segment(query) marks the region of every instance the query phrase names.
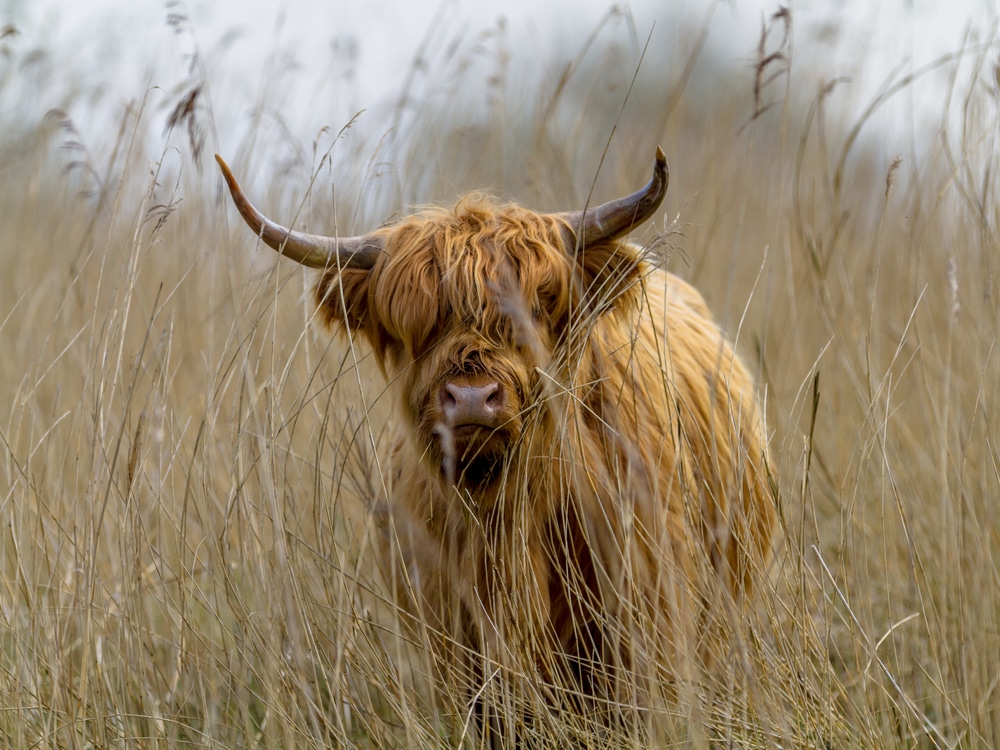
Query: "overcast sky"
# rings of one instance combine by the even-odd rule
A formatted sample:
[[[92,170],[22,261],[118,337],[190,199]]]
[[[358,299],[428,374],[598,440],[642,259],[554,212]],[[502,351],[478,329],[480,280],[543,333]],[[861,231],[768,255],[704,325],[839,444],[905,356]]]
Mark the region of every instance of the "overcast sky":
[[[528,54],[541,45],[569,42],[592,31],[611,6],[610,0],[507,0],[503,2],[415,0],[166,0],[0,0],[0,27],[12,23],[20,32],[16,42],[22,55],[36,47],[58,56],[54,69],[72,71],[65,85],[99,86],[103,102],[136,100],[149,85],[168,88],[183,80],[184,43],[167,28],[168,13],[187,15],[204,55],[223,49],[229,79],[250,81],[261,75],[266,57],[277,49],[287,50],[299,66],[296,76],[329,75],[332,44],[356,45],[352,107],[367,108],[397,91],[406,68],[436,15],[455,34],[464,28],[477,33],[505,16],[512,53]],[[796,54],[828,54],[831,77],[845,73],[869,79],[856,85],[872,90],[899,65],[912,69],[961,45],[965,30],[971,27],[981,38],[995,33],[994,21],[1000,0],[785,0],[633,0],[627,4],[642,41],[652,31],[654,44],[676,43],[676,34],[666,27],[670,13],[700,21],[714,8],[708,49],[724,62],[747,66],[753,58],[763,16],[772,14],[782,4],[791,5],[795,26]],[[39,93],[38,110],[62,106],[59,91]],[[76,101],[73,114],[86,128],[85,101]],[[857,60],[864,59],[864,68],[857,70]]]

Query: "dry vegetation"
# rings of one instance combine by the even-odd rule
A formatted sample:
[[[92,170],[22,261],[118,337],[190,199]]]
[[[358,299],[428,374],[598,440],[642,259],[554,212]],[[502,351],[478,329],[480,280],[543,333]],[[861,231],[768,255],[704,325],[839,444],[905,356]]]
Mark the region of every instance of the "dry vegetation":
[[[192,65],[191,77],[170,95],[171,126],[163,137],[164,112],[137,99],[108,145],[85,144],[66,113],[22,113],[22,127],[5,127],[0,145],[0,742],[8,747],[168,747],[455,746],[468,722],[455,706],[429,702],[427,652],[400,625],[369,556],[366,499],[377,496],[386,404],[364,352],[316,331],[301,292],[306,275],[256,245],[225,199],[205,154],[220,149],[267,212],[315,231],[370,229],[414,202],[449,200],[467,188],[490,186],[540,210],[570,208],[629,191],[644,179],[656,144],[669,154],[672,181],[659,229],[669,228],[666,265],[699,286],[758,374],[783,508],[783,538],[753,615],[739,623],[726,679],[662,708],[657,737],[577,737],[580,746],[849,747],[995,747],[1000,745],[1000,353],[994,351],[1000,322],[1000,219],[994,182],[999,161],[1000,69],[991,47],[969,48],[938,70],[953,76],[939,126],[904,138],[838,116],[853,96],[849,85],[828,85],[793,46],[788,17],[776,17],[753,69],[715,71],[679,33],[672,53],[650,49],[622,111],[642,46],[615,17],[579,49],[551,52],[526,73],[500,27],[413,66],[400,97],[340,135],[337,122],[309,149],[282,139],[279,111],[256,109],[240,142],[217,128],[214,112],[248,110],[213,82],[221,70]],[[25,59],[30,44],[4,32],[0,103],[5,106],[42,67]],[[540,745],[562,742],[574,728],[552,726]],[[899,87],[925,97],[931,83],[922,76]]]

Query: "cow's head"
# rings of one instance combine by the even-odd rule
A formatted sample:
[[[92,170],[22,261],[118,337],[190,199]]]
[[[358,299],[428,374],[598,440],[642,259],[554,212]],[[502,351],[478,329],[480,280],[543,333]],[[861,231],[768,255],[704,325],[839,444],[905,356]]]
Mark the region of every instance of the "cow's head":
[[[668,175],[664,153],[658,148],[653,176],[644,188],[622,199],[577,212],[539,214],[517,206],[501,205],[480,196],[464,197],[453,210],[430,209],[367,235],[347,238],[325,237],[289,230],[268,220],[249,203],[223,160],[217,157],[239,211],[256,234],[280,253],[307,266],[324,269],[315,290],[321,313],[328,321],[362,334],[369,342],[425,459],[444,481],[479,489],[494,482],[513,446],[520,442],[526,418],[533,405],[539,368],[545,368],[554,349],[570,337],[571,321],[603,314],[640,275],[640,261],[634,248],[615,241],[652,215],[667,191]]]

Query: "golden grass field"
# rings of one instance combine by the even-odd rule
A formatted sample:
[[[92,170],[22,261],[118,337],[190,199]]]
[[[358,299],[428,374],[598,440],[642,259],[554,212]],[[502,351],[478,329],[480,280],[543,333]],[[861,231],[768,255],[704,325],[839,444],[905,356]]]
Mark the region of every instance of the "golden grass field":
[[[67,113],[39,113],[22,128],[0,133],[0,740],[4,747],[449,747],[461,744],[467,718],[432,708],[427,651],[401,625],[371,558],[365,500],[377,492],[388,405],[367,354],[313,325],[305,272],[258,245],[225,196],[210,153],[223,153],[255,202],[275,218],[318,233],[365,231],[418,203],[450,201],[465,190],[487,186],[539,210],[570,209],[628,192],[645,182],[657,144],[668,156],[672,180],[660,220],[633,233],[639,243],[668,231],[666,266],[700,289],[758,378],[782,509],[781,536],[766,585],[737,631],[728,680],[663,707],[660,736],[577,736],[580,747],[989,748],[1000,746],[1000,302],[1000,212],[998,205],[1000,78],[996,48],[968,46],[932,72],[951,84],[931,90],[929,75],[903,81],[876,111],[904,96],[941,98],[939,122],[897,133],[845,115],[853,92],[788,44],[783,18],[775,18],[758,62],[734,73],[697,62],[690,43],[649,53],[630,92],[641,48],[615,25],[598,28],[591,43],[550,55],[529,77],[492,36],[462,41],[452,62],[412,70],[405,100],[318,134],[314,144],[283,141],[280,110],[234,100],[204,67],[145,106],[141,91],[106,146],[85,143]],[[24,45],[6,35],[0,102],[16,87]],[[219,131],[215,113],[251,111],[240,138]],[[573,728],[538,742],[558,746]]]

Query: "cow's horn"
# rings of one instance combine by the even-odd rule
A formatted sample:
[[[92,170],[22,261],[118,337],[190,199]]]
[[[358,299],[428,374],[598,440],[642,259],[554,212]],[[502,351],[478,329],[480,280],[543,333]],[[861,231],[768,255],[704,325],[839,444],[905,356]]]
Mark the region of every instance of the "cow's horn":
[[[584,248],[620,237],[652,216],[665,196],[669,181],[669,173],[663,148],[657,147],[653,175],[647,185],[633,194],[581,211],[565,212],[556,215],[568,223],[573,233],[570,244]]]
[[[268,245],[283,255],[304,265],[316,268],[336,267],[366,269],[371,269],[382,250],[381,242],[376,238],[365,236],[335,238],[309,234],[288,229],[271,221],[256,209],[245,196],[227,164],[220,156],[215,155],[237,208],[248,225]]]

